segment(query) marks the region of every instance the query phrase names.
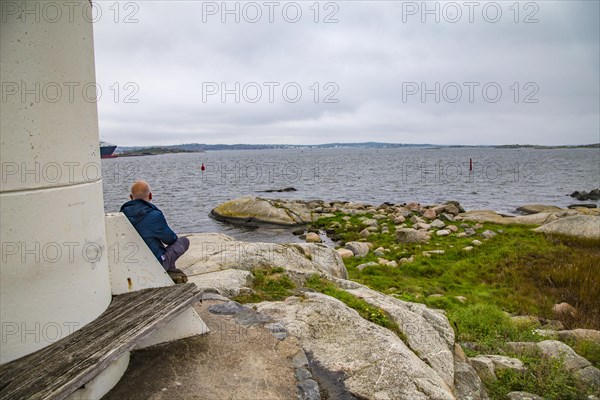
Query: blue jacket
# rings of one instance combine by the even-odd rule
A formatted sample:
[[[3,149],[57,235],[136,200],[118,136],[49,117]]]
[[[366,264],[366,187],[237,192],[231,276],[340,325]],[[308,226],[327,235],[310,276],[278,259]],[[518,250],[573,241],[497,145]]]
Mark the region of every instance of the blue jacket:
[[[178,238],[168,225],[163,214],[157,207],[150,203],[143,200],[130,200],[122,205],[120,211],[124,213],[160,263],[162,262],[161,257],[165,251],[165,244],[169,245],[175,242]]]

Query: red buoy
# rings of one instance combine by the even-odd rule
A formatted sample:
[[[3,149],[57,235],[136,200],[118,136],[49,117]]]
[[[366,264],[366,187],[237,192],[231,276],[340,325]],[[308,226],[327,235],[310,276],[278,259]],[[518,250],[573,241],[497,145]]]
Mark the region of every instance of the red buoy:
[[[205,169],[206,169],[204,164],[202,163],[201,167],[201,171],[205,171]]]

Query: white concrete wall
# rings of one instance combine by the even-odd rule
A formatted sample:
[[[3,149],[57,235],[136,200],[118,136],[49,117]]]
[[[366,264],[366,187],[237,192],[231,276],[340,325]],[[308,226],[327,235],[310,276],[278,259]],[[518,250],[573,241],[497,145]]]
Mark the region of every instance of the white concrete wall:
[[[65,13],[56,20],[48,21],[43,8],[47,2],[26,2],[2,2],[2,21],[0,25],[0,74],[2,78],[2,98],[0,118],[0,162],[2,169],[0,192],[0,207],[2,254],[0,269],[0,316],[1,322],[0,363],[8,362],[46,346],[91,322],[107,308],[111,295],[105,235],[96,102],[92,24],[84,19],[81,12]],[[84,0],[78,3],[79,11],[90,4]],[[27,7],[27,13],[12,9],[8,7]]]

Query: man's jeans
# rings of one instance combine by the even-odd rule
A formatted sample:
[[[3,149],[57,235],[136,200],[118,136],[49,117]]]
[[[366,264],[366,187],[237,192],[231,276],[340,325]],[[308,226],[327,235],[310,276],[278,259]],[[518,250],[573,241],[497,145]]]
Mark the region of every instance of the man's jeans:
[[[162,261],[162,265],[164,269],[168,271],[168,270],[176,268],[175,265],[176,260],[188,250],[190,243],[188,238],[184,237],[179,237],[174,243],[166,247],[165,252],[161,257]]]

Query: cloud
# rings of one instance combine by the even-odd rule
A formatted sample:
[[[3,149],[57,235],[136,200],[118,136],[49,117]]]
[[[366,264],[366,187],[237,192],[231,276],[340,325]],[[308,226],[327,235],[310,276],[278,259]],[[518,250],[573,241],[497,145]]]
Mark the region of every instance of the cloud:
[[[247,2],[157,2],[135,2],[137,8],[125,10],[123,1],[119,18],[102,18],[94,25],[97,77],[104,94],[99,104],[101,137],[121,145],[175,144],[185,142],[216,143],[314,143],[356,141],[382,141],[416,143],[465,144],[521,143],[570,144],[598,142],[600,100],[598,2],[566,1],[517,3],[503,2],[481,2],[471,10],[468,2],[427,2],[424,10],[421,2],[319,2]],[[124,23],[126,11],[138,19],[138,23]],[[120,89],[116,100],[110,87]],[[326,18],[338,21],[324,24]],[[224,3],[230,12],[223,12]]]

